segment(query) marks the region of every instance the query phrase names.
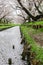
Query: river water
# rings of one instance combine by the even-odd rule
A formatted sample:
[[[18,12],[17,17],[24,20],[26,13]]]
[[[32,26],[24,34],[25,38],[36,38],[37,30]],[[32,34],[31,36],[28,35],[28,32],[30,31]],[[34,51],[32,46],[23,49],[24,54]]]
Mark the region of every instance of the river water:
[[[8,63],[9,63],[8,60],[11,59],[12,60],[12,64],[9,64],[12,65],[26,65],[26,61],[24,61],[20,58],[23,58],[21,56],[23,49],[23,43],[22,45],[20,44],[21,40],[20,30],[19,26],[18,26],[11,28],[0,32],[0,65],[9,65]]]

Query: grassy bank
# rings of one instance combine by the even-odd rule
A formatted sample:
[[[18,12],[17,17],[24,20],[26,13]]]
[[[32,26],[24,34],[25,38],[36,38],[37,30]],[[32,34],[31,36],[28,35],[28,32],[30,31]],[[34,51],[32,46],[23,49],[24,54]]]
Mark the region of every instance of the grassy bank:
[[[10,28],[16,26],[20,25],[19,24],[15,24],[12,23],[8,24],[0,24],[0,31]]]
[[[36,21],[38,22],[35,21],[33,22],[27,22],[23,25],[43,25],[43,21]]]
[[[35,34],[43,32],[43,28],[36,30],[31,27],[27,27],[27,23],[24,27],[24,25],[21,26],[21,30],[24,36],[26,41],[27,41],[27,43],[31,45],[32,49],[31,47],[31,51],[36,53],[35,59],[40,61],[40,63],[41,61],[43,65],[43,48],[35,42],[35,40],[31,37],[31,33],[32,35]]]
[[[0,24],[0,31],[10,28],[14,26],[13,24]]]

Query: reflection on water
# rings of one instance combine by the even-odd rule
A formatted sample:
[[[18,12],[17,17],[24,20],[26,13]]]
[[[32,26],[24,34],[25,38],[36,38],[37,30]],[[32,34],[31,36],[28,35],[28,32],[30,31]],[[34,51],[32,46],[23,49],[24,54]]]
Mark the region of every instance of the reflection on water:
[[[19,31],[19,26],[18,26],[11,28],[7,30],[0,32],[0,65],[26,65],[26,61],[21,60],[22,56],[21,58],[21,54],[23,50],[23,45],[20,44],[21,40],[20,29]]]

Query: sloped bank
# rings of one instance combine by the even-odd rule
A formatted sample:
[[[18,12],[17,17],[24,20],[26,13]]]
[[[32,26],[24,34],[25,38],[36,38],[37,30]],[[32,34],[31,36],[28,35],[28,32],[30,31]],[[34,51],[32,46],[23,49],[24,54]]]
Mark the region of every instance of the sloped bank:
[[[1,31],[14,27],[15,26],[10,26],[2,28],[0,30]]]
[[[1,31],[11,28],[18,25],[14,24],[0,24],[0,31]]]
[[[43,48],[41,48],[41,47],[36,45],[35,41],[29,36],[31,35],[28,35],[28,28],[25,26],[21,26],[20,31],[21,29],[22,39],[22,43],[24,43],[24,49],[22,55],[22,59],[27,61],[28,65],[43,65]]]

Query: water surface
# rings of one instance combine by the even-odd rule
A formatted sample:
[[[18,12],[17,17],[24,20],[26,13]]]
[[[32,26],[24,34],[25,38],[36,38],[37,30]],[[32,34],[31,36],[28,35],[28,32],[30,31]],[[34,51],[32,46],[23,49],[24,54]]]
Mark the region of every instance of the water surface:
[[[20,44],[21,40],[20,30],[19,26],[18,26],[11,28],[4,31],[1,31],[0,34],[0,65],[9,65],[8,63],[8,59],[11,58],[12,62],[12,64],[11,65],[26,65],[26,61],[24,61],[20,58],[22,58],[21,55],[21,54],[23,50],[23,45]]]

